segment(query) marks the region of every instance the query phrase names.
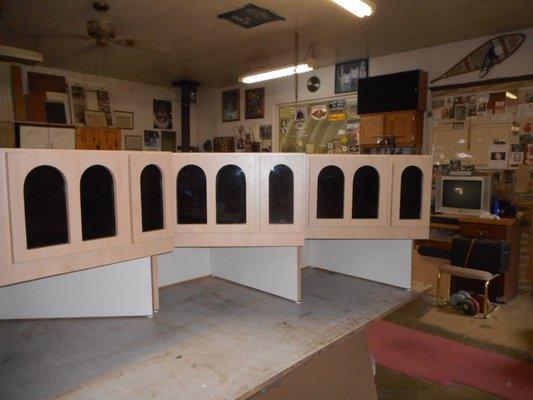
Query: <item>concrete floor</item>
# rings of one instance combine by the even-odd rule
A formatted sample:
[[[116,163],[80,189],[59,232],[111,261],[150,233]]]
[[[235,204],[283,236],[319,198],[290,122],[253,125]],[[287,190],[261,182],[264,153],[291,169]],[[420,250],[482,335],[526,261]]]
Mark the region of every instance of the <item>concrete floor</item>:
[[[490,342],[481,340],[479,335],[469,334],[469,330],[462,331],[456,327],[453,331],[444,329],[440,327],[423,323],[425,314],[435,309],[434,297],[423,296],[392,313],[384,319],[409,328],[418,330],[468,345],[494,352],[510,357],[533,363],[533,358],[529,352],[519,346],[513,348],[508,346],[509,342],[504,339],[501,344],[493,337]],[[433,383],[407,376],[377,365],[376,382],[380,400],[401,400],[405,399],[416,400],[428,399],[441,400],[447,399],[462,400],[493,400],[498,398],[491,395],[475,389],[459,385],[440,386]],[[523,294],[507,306],[500,309],[496,318],[504,320],[510,315],[518,321],[521,321],[511,328],[525,330],[529,334],[533,333],[533,315],[530,308],[520,306],[525,303],[529,304],[533,299],[530,294]],[[476,320],[475,324],[487,326],[494,324],[494,320]],[[442,318],[450,318],[446,314],[451,311],[442,309]],[[465,320],[465,324],[472,322]]]

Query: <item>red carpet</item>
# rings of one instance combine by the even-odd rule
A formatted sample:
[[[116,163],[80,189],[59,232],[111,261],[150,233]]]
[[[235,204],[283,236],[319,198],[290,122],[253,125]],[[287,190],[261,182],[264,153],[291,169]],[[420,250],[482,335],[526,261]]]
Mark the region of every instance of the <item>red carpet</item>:
[[[453,382],[478,389],[502,398],[512,400],[533,400],[533,364],[520,361],[488,351],[482,350],[422,332],[404,327],[385,321],[377,321],[368,328],[368,337],[370,348],[378,364],[406,375],[423,379],[442,385],[448,385]]]

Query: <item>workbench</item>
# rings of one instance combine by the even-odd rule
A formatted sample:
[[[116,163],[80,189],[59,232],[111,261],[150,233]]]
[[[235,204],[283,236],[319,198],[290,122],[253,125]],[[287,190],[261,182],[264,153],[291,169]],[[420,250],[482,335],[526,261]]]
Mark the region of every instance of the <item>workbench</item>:
[[[106,318],[55,320],[0,321],[0,397],[10,399],[131,399],[268,399],[295,398],[318,399],[377,399],[365,330],[370,323],[415,298],[415,293],[387,285],[313,268],[302,269],[302,302],[297,303],[218,278],[207,277],[163,288],[160,292],[160,311],[152,318]]]

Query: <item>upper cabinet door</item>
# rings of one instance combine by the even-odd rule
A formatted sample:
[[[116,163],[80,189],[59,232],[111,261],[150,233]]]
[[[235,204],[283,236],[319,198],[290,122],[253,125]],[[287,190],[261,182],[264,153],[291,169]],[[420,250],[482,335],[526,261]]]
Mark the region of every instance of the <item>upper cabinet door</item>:
[[[396,145],[414,145],[417,135],[416,127],[417,127],[417,111],[402,111],[400,112],[391,112],[385,114],[384,125],[384,134],[387,136],[394,136]]]
[[[368,114],[366,115],[361,115],[360,120],[360,143],[364,146],[377,145],[379,141],[384,135],[384,114]]]
[[[49,127],[50,144],[50,148],[57,149],[75,149],[75,129],[70,128]]]
[[[261,193],[260,201],[261,209],[261,232],[300,232],[303,228],[303,162],[304,158],[302,154],[261,154],[261,179],[260,177]]]
[[[49,129],[48,127],[38,126],[21,125],[19,129],[20,137],[20,147],[24,148],[45,149],[50,148]]]

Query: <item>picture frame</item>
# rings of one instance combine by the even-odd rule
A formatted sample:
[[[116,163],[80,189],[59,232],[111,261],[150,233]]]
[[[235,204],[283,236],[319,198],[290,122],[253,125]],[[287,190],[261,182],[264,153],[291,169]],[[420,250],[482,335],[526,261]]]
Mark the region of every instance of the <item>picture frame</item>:
[[[335,66],[335,74],[334,78],[335,82],[335,94],[349,93],[358,91],[358,79],[368,77],[368,67],[369,61],[367,57],[366,59],[359,59],[337,64]]]
[[[52,100],[45,100],[44,105],[47,123],[52,124],[67,124],[67,115],[65,106],[64,102],[60,101]]]
[[[265,112],[265,87],[261,88],[249,89],[245,90],[245,119],[260,119],[264,118]]]
[[[222,112],[222,122],[240,121],[240,89],[235,89],[233,90],[222,91],[222,104],[221,108]]]
[[[85,126],[85,117],[84,113],[87,108],[87,102],[85,89],[82,85],[78,84],[72,84],[70,88],[71,99],[72,107],[72,120],[74,125],[79,126]]]
[[[153,99],[153,129],[172,129],[172,102],[168,100]]]
[[[160,134],[158,131],[154,130],[145,130],[144,133],[144,148],[148,150],[152,150],[159,151],[161,147],[161,141]]]
[[[68,93],[46,91],[46,98],[45,102],[48,101],[52,101],[59,102],[63,103],[63,106],[65,110],[65,124],[69,125],[72,124],[71,109],[70,104],[69,97]]]
[[[85,122],[87,127],[101,128],[105,128],[108,127],[107,122],[107,120],[105,112],[101,111],[93,110],[85,110],[84,112]]]
[[[523,164],[524,162],[524,152],[520,151],[516,151],[518,152],[511,152],[510,159],[510,166],[515,167],[517,167]]]
[[[177,152],[176,151],[176,132],[174,131],[161,131],[161,151]]]
[[[125,135],[125,150],[136,151],[142,151],[142,146],[143,140],[142,136],[136,135]]]
[[[117,128],[129,130],[133,130],[134,128],[134,113],[132,112],[115,110],[114,112],[115,128]]]
[[[509,161],[509,146],[506,144],[493,144],[489,146],[488,152],[488,156],[487,167],[490,169],[506,169],[508,165]]]

